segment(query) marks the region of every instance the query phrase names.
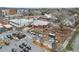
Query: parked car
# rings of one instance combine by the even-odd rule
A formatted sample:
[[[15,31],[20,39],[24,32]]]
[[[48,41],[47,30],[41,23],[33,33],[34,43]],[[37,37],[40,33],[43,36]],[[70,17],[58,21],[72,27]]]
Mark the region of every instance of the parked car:
[[[19,48],[23,49],[25,47],[23,45],[19,45]]]
[[[0,46],[0,49],[2,49],[2,46]]]
[[[11,50],[12,52],[16,52],[18,51],[14,48],[12,48]]]
[[[29,50],[31,50],[31,47],[29,46],[25,47]]]
[[[30,31],[27,31],[27,33],[30,33]]]
[[[16,33],[11,34],[14,36],[16,36]]]
[[[13,38],[11,35],[7,35],[7,39],[8,37],[11,41]]]
[[[7,35],[7,38],[10,38],[11,36],[12,35]]]
[[[26,47],[28,45],[26,43],[22,43],[22,45]]]

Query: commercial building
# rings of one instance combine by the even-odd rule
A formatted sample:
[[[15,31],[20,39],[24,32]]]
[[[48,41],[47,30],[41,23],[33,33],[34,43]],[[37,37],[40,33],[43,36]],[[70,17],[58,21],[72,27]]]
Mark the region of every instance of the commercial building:
[[[12,19],[11,21],[10,19],[10,24],[16,27],[20,27],[27,26],[32,22],[33,22],[33,19]]]
[[[43,27],[41,26],[46,26],[50,23],[48,21],[36,20],[31,24],[33,28],[34,27],[41,27],[39,26]]]
[[[11,30],[12,28],[12,26],[7,22],[3,20],[0,20],[0,33],[7,31],[7,30]]]

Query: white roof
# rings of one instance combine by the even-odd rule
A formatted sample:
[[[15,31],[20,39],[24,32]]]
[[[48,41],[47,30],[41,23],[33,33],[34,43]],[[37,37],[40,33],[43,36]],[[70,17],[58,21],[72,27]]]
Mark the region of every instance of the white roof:
[[[19,26],[17,24],[19,24],[20,26],[28,25],[30,22],[33,22],[33,19],[13,19],[9,21],[14,22],[14,24],[12,23],[13,25],[15,24],[16,26]],[[16,24],[15,23],[16,23]]]
[[[55,34],[53,33],[49,33],[50,35],[55,36]]]
[[[6,25],[4,25],[4,27],[9,28],[13,27],[12,26],[8,24]]]
[[[0,26],[0,28],[3,28],[3,26]]]
[[[27,20],[29,19],[11,19],[13,20],[9,20],[16,23],[21,23],[32,22],[34,20],[32,19]]]
[[[53,16],[50,14],[46,14],[44,15],[48,18],[51,18]]]
[[[47,25],[49,22],[48,21],[36,20],[31,24],[33,25],[37,25],[35,26],[42,25]]]

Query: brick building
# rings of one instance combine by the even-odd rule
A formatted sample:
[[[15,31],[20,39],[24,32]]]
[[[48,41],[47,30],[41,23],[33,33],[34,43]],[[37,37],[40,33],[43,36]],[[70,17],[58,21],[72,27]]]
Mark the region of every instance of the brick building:
[[[13,15],[17,13],[18,12],[14,9],[9,9],[8,12],[9,15]]]

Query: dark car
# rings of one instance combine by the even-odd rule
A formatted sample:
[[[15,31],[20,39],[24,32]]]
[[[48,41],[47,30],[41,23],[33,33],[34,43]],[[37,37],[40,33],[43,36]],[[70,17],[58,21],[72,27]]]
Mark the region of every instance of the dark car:
[[[2,49],[2,46],[0,46],[0,49]]]
[[[11,36],[12,35],[7,35],[7,38],[10,38]]]
[[[16,33],[11,34],[14,36],[16,36]]]
[[[18,51],[14,48],[10,50],[13,52],[17,52]]]
[[[26,37],[25,33],[24,35],[21,36]]]
[[[30,31],[27,31],[27,33],[30,33]]]
[[[31,50],[31,47],[29,46],[25,47],[29,50]]]
[[[11,40],[14,38],[11,36],[10,39]]]
[[[7,35],[7,39],[8,37],[11,41],[13,38],[11,35]]]
[[[22,43],[22,45],[26,47],[28,45],[26,43]]]
[[[24,48],[23,45],[19,45],[19,48],[23,49]]]

